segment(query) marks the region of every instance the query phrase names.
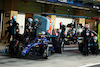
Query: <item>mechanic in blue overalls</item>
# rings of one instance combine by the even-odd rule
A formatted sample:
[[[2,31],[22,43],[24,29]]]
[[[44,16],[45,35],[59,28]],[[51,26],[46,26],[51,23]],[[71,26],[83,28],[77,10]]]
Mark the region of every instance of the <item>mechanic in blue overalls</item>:
[[[70,28],[67,33],[68,33],[69,36],[71,36],[71,33],[73,29],[72,28],[71,26]]]
[[[34,18],[33,27],[34,36],[36,39],[37,32],[36,34],[37,31],[39,19],[37,17],[35,20]]]
[[[32,40],[36,38],[36,34],[37,22],[36,24],[37,20],[36,18],[34,23],[32,18],[28,18],[28,23],[26,25],[26,37],[30,36],[29,37],[29,40]]]
[[[99,50],[98,52],[98,43],[97,36],[94,31],[93,33],[92,31],[91,35],[92,35],[90,42],[90,49],[93,55],[94,54],[98,54]]]
[[[63,33],[64,33],[66,29],[64,24],[61,22],[60,23],[61,35],[60,36],[62,39],[63,41],[64,37]]]
[[[13,37],[13,41],[16,37],[17,30],[18,32],[19,30],[18,26],[20,25],[16,22],[16,16],[14,16],[16,15],[12,16],[12,20],[10,20],[7,22],[5,23],[8,24],[9,24],[9,29],[8,42],[8,46],[10,43],[11,34]]]
[[[83,41],[83,55],[88,55],[88,51],[89,53],[88,49],[88,45],[90,42],[91,36],[91,32],[92,31],[88,30],[89,26],[88,24],[85,24],[85,28],[84,26],[85,30],[84,29],[82,33]]]
[[[32,18],[28,18],[28,21],[26,25],[26,37],[29,37],[30,32],[32,29],[32,23],[33,19]]]

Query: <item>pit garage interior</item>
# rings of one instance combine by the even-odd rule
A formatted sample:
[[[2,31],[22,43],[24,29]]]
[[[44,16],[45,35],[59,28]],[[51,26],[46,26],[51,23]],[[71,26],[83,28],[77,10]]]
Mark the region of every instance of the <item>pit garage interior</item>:
[[[100,58],[100,54],[98,55],[94,55],[90,54],[89,56],[83,56],[78,49],[78,45],[77,44],[73,44],[73,41],[70,41],[70,44],[65,44],[64,46],[64,50],[63,54],[59,53],[55,53],[51,55],[50,56],[47,60],[36,57],[34,58],[23,58],[9,57],[7,53],[6,55],[4,52],[5,47],[7,44],[7,36],[5,36],[5,31],[8,26],[6,23],[9,20],[11,20],[13,15],[14,15],[17,17],[16,20],[19,24],[20,34],[23,35],[25,31],[25,25],[28,19],[28,18],[32,18],[36,15],[46,15],[50,18],[51,18],[53,22],[52,27],[52,35],[55,35],[55,31],[60,28],[60,22],[61,22],[65,25],[66,29],[65,33],[66,32],[71,28],[66,25],[73,23],[72,24],[76,27],[73,29],[79,33],[80,33],[79,39],[79,43],[83,42],[82,41],[81,33],[84,28],[85,24],[88,24],[89,26],[89,30],[93,31],[99,29],[98,24],[99,26],[100,20],[97,18],[100,17],[100,1],[98,0],[88,0],[90,1],[84,0],[0,0],[0,59],[1,59],[0,63],[1,67],[18,67],[19,64],[19,67],[28,67],[26,66],[35,67],[39,66],[42,67],[56,67],[54,66],[63,67],[82,67],[80,66],[87,67],[91,67],[91,64],[97,65],[100,66],[98,58]],[[79,26],[79,29],[77,24],[80,24],[84,27],[80,28]],[[99,64],[94,64],[94,63],[98,63]],[[4,44],[5,42],[6,40],[6,44]],[[90,66],[87,65],[90,64]],[[99,47],[100,49],[100,46]]]

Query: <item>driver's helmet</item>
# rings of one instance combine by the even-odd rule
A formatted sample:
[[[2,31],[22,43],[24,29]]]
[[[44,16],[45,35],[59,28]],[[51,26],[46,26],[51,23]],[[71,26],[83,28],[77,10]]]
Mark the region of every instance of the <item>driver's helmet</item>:
[[[41,35],[39,33],[38,38],[41,38]]]

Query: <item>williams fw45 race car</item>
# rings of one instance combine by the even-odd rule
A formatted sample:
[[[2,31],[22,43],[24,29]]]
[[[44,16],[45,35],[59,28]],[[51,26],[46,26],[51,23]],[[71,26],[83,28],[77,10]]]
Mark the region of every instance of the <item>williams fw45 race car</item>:
[[[47,44],[50,42],[46,39],[48,38],[36,38],[33,42],[29,43],[31,42],[27,42],[26,45],[22,51],[21,55],[24,56],[32,56],[36,55],[41,56],[46,59],[48,58],[52,51],[53,53],[54,49],[54,48],[52,44]]]

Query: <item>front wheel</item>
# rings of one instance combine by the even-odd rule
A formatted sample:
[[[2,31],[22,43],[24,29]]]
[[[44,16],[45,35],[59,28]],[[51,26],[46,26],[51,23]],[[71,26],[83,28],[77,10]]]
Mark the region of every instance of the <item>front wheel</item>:
[[[23,47],[19,47],[17,54],[18,57],[23,57],[21,54],[21,53],[23,49]]]
[[[48,51],[49,50],[45,49],[42,56],[44,59],[48,59]]]
[[[61,45],[61,53],[65,52],[64,51],[64,42],[62,42]]]

